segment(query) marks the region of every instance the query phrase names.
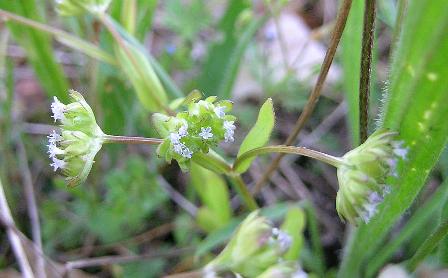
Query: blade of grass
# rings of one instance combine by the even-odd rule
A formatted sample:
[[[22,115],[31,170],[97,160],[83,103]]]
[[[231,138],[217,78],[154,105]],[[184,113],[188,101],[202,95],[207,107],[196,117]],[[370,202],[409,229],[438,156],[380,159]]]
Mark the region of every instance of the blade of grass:
[[[412,237],[419,229],[424,228],[427,223],[429,218],[446,202],[448,195],[448,179],[437,190],[424,204],[424,205],[418,208],[415,213],[408,221],[395,238],[383,246],[372,259],[367,266],[366,277],[373,277],[378,270],[388,261],[403,243],[411,239]]]
[[[346,30],[343,34],[341,41],[341,56],[344,75],[343,82],[345,94],[348,105],[348,119],[353,146],[357,146],[360,142],[359,133],[359,91],[360,71],[361,57],[362,35],[362,27],[364,7],[364,1],[359,0],[355,0],[349,15],[346,26]]]
[[[64,74],[63,68],[57,63],[50,41],[47,35],[34,29],[28,28],[12,23],[7,23],[15,40],[23,47],[27,54],[29,61],[32,65],[35,72],[45,92],[49,96],[56,96],[62,100],[68,100],[68,94],[69,84]],[[19,13],[29,18],[32,18],[37,21],[43,21],[43,18],[40,14],[37,6],[34,0],[19,0],[15,1],[0,1],[0,8],[5,9]]]
[[[418,265],[423,260],[434,250],[441,240],[443,240],[448,233],[448,221],[446,220],[441,224],[439,225],[437,229],[422,245],[415,254],[406,264],[407,269],[411,272],[414,272]]]
[[[91,57],[110,64],[113,65],[117,65],[114,57],[93,44],[83,40],[66,32],[36,21],[5,11],[0,9],[0,16],[7,19],[29,27],[52,35],[57,40],[61,43],[69,47],[77,50]],[[19,27],[18,30],[22,30]]]
[[[352,236],[351,244],[346,247],[343,261],[338,277],[355,277],[362,276],[363,263],[372,257],[392,226],[411,204],[423,186],[431,170],[436,163],[448,139],[448,127],[445,123],[448,107],[443,104],[448,102],[448,83],[444,82],[442,77],[448,74],[447,62],[448,37],[444,35],[448,26],[448,7],[444,0],[437,0],[430,3],[422,1],[410,1],[401,36],[391,69],[389,95],[386,95],[383,117],[383,127],[398,131],[401,139],[409,149],[407,161],[400,166],[400,178],[390,181],[392,188],[396,188],[392,193],[388,195],[374,218],[366,225],[360,226]]]

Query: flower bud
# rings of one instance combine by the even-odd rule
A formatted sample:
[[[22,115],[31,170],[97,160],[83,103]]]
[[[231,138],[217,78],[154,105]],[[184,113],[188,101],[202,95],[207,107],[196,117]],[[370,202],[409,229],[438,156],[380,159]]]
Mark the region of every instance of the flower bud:
[[[223,251],[212,261],[204,268],[210,272],[211,270],[222,271],[230,271],[241,274],[244,277],[256,277],[273,265],[277,264],[282,255],[287,251],[291,242],[291,237],[285,233],[273,227],[271,223],[264,217],[260,216],[257,210],[248,216],[240,225]]]
[[[96,153],[100,150],[104,141],[104,134],[96,122],[94,114],[92,110],[83,97],[78,92],[71,90],[70,95],[72,102],[66,105],[62,103],[54,96],[54,101],[51,105],[54,120],[61,122],[61,135],[53,131],[48,137],[49,141],[48,148],[49,157],[52,159],[51,165],[55,171],[60,169],[65,176],[69,187],[75,186],[85,181],[92,167]]]
[[[232,109],[232,103],[229,101],[222,101],[216,102],[216,97],[209,97],[204,100],[192,101],[188,106],[188,110],[183,112],[178,113],[175,117],[171,117],[158,113],[153,116],[154,123],[161,136],[165,138],[164,142],[158,147],[158,155],[165,158],[169,163],[173,158],[178,162],[182,170],[187,170],[189,161],[196,152],[208,153],[210,148],[217,145],[220,141],[233,142],[235,126],[234,122],[236,118],[234,116],[226,114]]]
[[[112,0],[55,0],[56,4],[56,8],[58,13],[63,16],[78,16],[88,12],[95,13],[101,13],[105,11],[108,7],[111,1]]]
[[[397,134],[393,132],[385,130],[379,130],[373,134],[361,145],[343,156],[343,163],[338,167],[337,174],[340,188],[337,194],[336,203],[336,208],[340,217],[355,225],[361,221],[367,223],[374,216],[377,210],[377,206],[383,201],[384,196],[388,193],[390,189],[386,184],[386,179],[391,176],[396,176],[396,166],[400,158],[406,158],[407,149],[401,147],[401,144],[394,140]]]

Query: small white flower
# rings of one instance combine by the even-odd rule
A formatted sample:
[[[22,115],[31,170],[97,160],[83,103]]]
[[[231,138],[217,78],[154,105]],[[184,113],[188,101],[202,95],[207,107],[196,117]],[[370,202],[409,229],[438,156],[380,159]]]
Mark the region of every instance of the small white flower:
[[[233,121],[224,121],[224,126],[225,132],[224,136],[225,138],[225,142],[233,142],[234,140],[234,131],[236,128]]]
[[[177,145],[175,144],[180,144],[180,142],[181,136],[177,133],[170,133],[169,137],[171,142],[173,143],[171,144]]]
[[[383,201],[383,197],[379,194],[376,192],[371,192],[368,198],[368,201],[364,206],[365,211],[361,215],[362,220],[367,224],[370,220],[377,212],[377,206]]]
[[[218,106],[214,108],[214,112],[217,116],[219,118],[223,118],[225,115],[225,111],[226,107],[222,106]]]
[[[273,228],[272,230],[272,234],[277,240],[279,245],[282,252],[284,252],[288,250],[292,243],[292,237],[287,233],[277,228]]]
[[[403,159],[407,159],[406,158],[408,152],[408,149],[404,147],[403,148],[403,143],[402,141],[398,141],[393,143],[393,150],[394,154]]]
[[[194,152],[191,152],[189,148],[184,144],[179,142],[180,143],[173,144],[173,148],[174,152],[175,152],[186,158],[191,158],[193,153]]]
[[[48,145],[48,149],[49,157],[52,158],[56,157],[56,155],[61,155],[65,153],[64,150],[61,149],[57,147],[55,143],[51,143]]]
[[[212,130],[211,127],[205,127],[207,128],[201,127],[201,131],[198,135],[204,139],[209,139],[213,137],[213,135],[211,131]]]
[[[54,130],[53,130],[51,134],[46,137],[50,140],[48,140],[50,144],[56,144],[58,142],[62,141],[63,137]]]
[[[191,151],[190,150],[190,149],[183,144],[182,156],[186,158],[190,158],[188,159],[192,158],[192,156],[193,152]]]
[[[188,135],[188,126],[189,125],[185,124],[183,125],[179,128],[179,129],[178,133],[180,137],[184,137]]]
[[[66,108],[66,105],[65,105],[59,101],[57,97],[55,95],[53,103],[51,105],[51,110],[53,114],[52,117],[53,117],[55,122],[57,121],[55,120],[61,120],[65,119],[64,112]]]
[[[55,172],[58,169],[64,169],[66,165],[66,162],[63,160],[61,160],[55,157],[52,158],[53,163],[50,164],[50,166],[52,166]]]
[[[183,144],[181,143],[175,143],[177,144],[173,144],[173,150],[177,153],[181,155],[182,155],[183,151],[183,147],[182,149]]]

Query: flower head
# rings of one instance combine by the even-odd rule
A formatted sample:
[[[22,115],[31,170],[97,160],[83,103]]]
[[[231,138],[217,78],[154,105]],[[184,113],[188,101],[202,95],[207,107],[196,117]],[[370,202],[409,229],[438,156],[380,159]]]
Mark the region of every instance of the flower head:
[[[273,228],[272,224],[264,217],[260,216],[257,210],[248,216],[240,225],[223,251],[204,268],[210,271],[230,271],[241,274],[244,277],[256,277],[272,266],[277,264],[282,255],[288,250],[292,240],[290,236],[277,228]],[[268,277],[275,277],[273,276],[265,276]]]
[[[389,193],[390,187],[386,185],[386,178],[397,176],[396,167],[398,160],[405,157],[407,149],[403,148],[401,144],[394,140],[397,134],[386,130],[379,130],[373,134],[361,145],[343,156],[343,163],[338,167],[337,174],[340,187],[336,199],[336,208],[340,217],[354,224],[361,222],[367,223],[376,213],[378,205],[382,202],[385,195]]]
[[[93,112],[82,96],[82,95],[75,91],[70,91],[70,95],[72,102],[66,105],[62,103],[55,97],[51,107],[54,119],[60,122],[61,134],[54,131],[48,136],[48,153],[52,161],[51,165],[55,171],[60,169],[65,176],[69,186],[74,186],[85,181],[93,164],[95,155],[101,148],[104,141],[104,134],[97,124]]]
[[[188,170],[189,160],[198,152],[207,153],[210,148],[225,140],[226,142],[233,141],[235,127],[234,123],[235,117],[226,113],[230,111],[233,104],[229,101],[216,101],[217,97],[209,97],[204,100],[192,100],[188,105],[188,111],[179,112],[176,116],[168,116],[157,113],[153,115],[153,121],[161,136],[167,139],[158,147],[158,155],[164,157],[168,161],[175,159],[183,170]]]

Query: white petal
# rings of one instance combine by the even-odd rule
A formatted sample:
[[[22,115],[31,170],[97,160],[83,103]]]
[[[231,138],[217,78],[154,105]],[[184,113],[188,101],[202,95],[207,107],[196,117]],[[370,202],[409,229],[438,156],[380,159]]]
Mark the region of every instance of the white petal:
[[[55,95],[53,103],[51,105],[51,110],[53,114],[52,116],[56,122],[56,120],[61,120],[65,119],[64,112],[66,108],[66,105],[65,105],[59,101],[57,97]]]
[[[225,115],[225,111],[226,107],[222,106],[218,106],[214,108],[214,111],[218,118],[223,118]]]

